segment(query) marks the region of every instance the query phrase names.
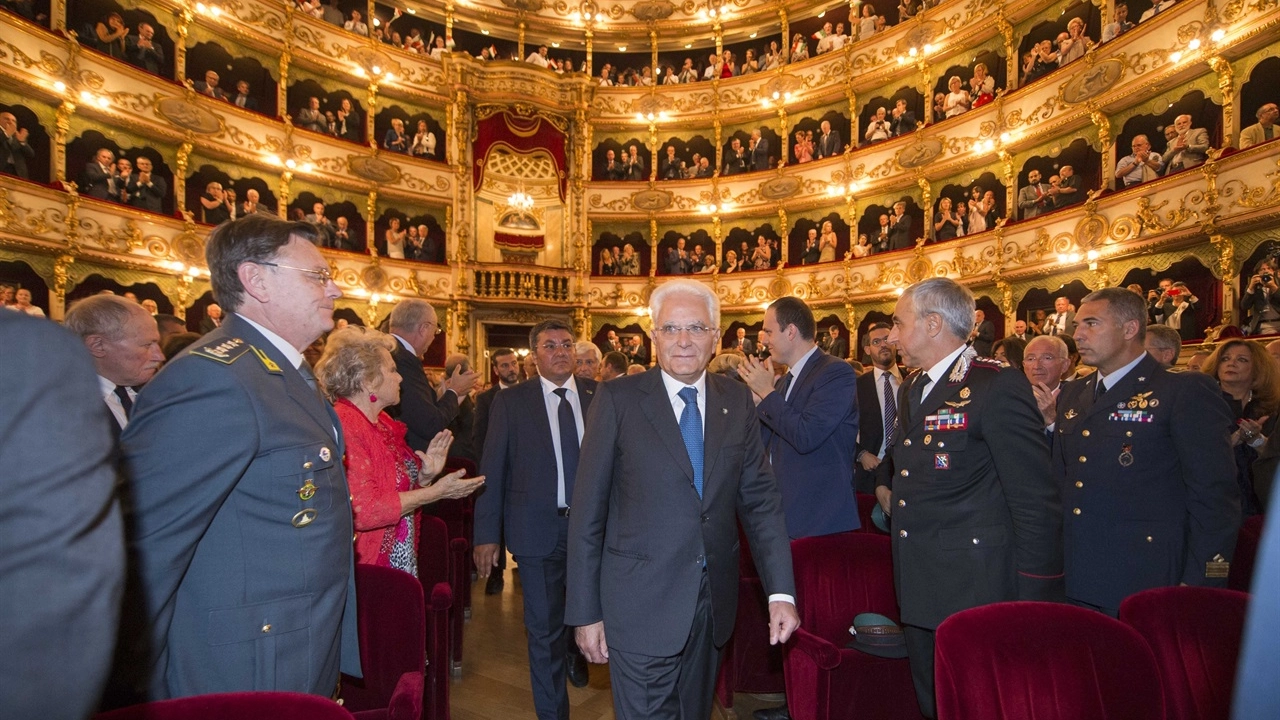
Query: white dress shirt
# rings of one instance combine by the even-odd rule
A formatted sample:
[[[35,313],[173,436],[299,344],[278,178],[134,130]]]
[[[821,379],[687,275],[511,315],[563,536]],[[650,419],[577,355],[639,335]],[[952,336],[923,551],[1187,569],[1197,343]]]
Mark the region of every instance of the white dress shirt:
[[[567,389],[566,399],[573,411],[576,428],[577,440],[580,446],[584,430],[580,396],[574,375],[570,375],[563,385],[558,386],[546,378],[539,375],[539,380],[544,398],[544,403],[550,426],[557,467],[557,508],[568,508],[570,498],[566,497],[564,466],[560,441],[559,411],[560,397],[553,392],[562,387]]]
[[[809,360],[819,349],[815,344],[811,349],[800,358],[796,363],[789,367],[788,372],[792,377],[792,381],[788,384],[786,393],[784,396],[784,401],[789,400],[790,395],[796,386],[796,381]]]
[[[122,431],[128,425],[128,418],[120,399],[115,393],[116,383],[100,375],[98,377],[104,401]],[[131,400],[136,402],[137,394],[132,388],[126,388],[127,393]]]
[[[920,396],[922,400],[929,395],[933,387],[948,371],[950,367],[955,361],[969,346],[962,344],[937,363],[927,370],[928,376],[928,382],[926,383]]]
[[[257,330],[277,349],[282,353],[293,368],[297,370],[303,365],[305,359],[301,352],[294,347],[279,335],[250,319],[238,313],[234,313]],[[333,428],[335,439],[339,439],[340,429],[335,424]]]

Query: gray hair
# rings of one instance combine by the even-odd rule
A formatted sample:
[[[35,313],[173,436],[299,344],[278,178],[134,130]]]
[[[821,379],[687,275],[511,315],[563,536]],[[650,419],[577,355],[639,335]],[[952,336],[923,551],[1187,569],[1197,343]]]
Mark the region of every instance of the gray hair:
[[[718,330],[720,323],[720,302],[716,295],[706,286],[699,282],[691,280],[668,280],[653,291],[650,297],[650,316],[656,327],[657,319],[661,316],[665,301],[670,297],[684,297],[699,300],[705,304],[711,328]]]
[[[921,319],[932,312],[940,315],[948,330],[957,337],[963,339],[968,338],[974,325],[976,304],[972,293],[962,285],[948,278],[930,278],[908,286],[901,297],[913,300],[916,317]]]
[[[402,300],[390,312],[388,328],[393,331],[400,330],[416,330],[419,325],[424,324],[429,313],[434,314],[434,308],[425,300],[414,298]]]
[[[138,304],[121,296],[111,295],[95,295],[75,302],[65,316],[64,325],[83,340],[93,335],[98,335],[110,340],[116,340],[122,337],[126,325],[135,314],[148,312]]]
[[[1148,318],[1146,300],[1126,288],[1120,287],[1107,287],[1093,292],[1087,295],[1082,299],[1081,304],[1092,302],[1107,302],[1107,311],[1121,326],[1130,322],[1136,322],[1138,329],[1135,340],[1141,341],[1145,339]]]
[[[330,334],[327,340],[324,352],[315,367],[315,375],[322,390],[331,400],[353,397],[381,380],[382,376],[381,364],[383,359],[380,350],[392,353],[397,343],[390,335],[358,325],[349,325]]]
[[[1165,325],[1157,324],[1151,324],[1146,327],[1146,334],[1148,335],[1152,345],[1161,350],[1170,351],[1177,353],[1181,352],[1182,341],[1179,331]]]
[[[578,355],[586,353],[592,354],[598,363],[602,358],[602,354],[600,349],[593,343],[585,341],[580,341],[575,343],[574,350],[575,355]]]
[[[1069,358],[1070,351],[1066,343],[1061,337],[1054,335],[1042,335],[1031,338],[1024,349],[1024,356],[1029,353],[1033,344],[1047,344],[1051,346],[1056,356],[1061,359],[1065,360]]]

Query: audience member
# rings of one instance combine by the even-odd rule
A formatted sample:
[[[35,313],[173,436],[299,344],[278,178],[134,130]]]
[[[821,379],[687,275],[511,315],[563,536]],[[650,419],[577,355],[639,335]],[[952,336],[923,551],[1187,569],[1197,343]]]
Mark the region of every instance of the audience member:
[[[294,117],[294,124],[304,129],[319,133],[328,134],[328,126],[324,114],[320,108],[320,101],[318,97],[308,97],[307,106],[298,110]]]
[[[769,157],[769,147],[767,138],[763,138],[760,128],[756,128],[751,131],[750,144],[750,169],[755,172],[766,170],[771,168],[771,161]]]
[[[0,629],[0,692],[7,717],[76,720],[93,716],[110,670],[126,572],[124,536],[107,414],[102,406],[89,357],[71,333],[54,325],[0,312],[0,347],[4,347],[4,371],[0,376],[0,507],[0,607],[8,619]]]
[[[34,159],[34,150],[28,143],[29,132],[27,128],[19,128],[15,114],[8,112],[0,112],[0,172],[5,173],[29,180],[29,171],[28,162]]]
[[[1261,513],[1262,506],[1254,489],[1256,484],[1252,469],[1260,451],[1274,432],[1280,408],[1280,367],[1259,343],[1236,338],[1220,344],[1204,363],[1203,372],[1217,379],[1223,394],[1232,409],[1235,421],[1232,427],[1231,441],[1236,461],[1236,480],[1240,495],[1242,516],[1247,517]],[[1271,477],[1264,481],[1269,487]]]
[[[882,141],[888,139],[891,135],[890,125],[886,115],[886,109],[882,106],[877,108],[873,116],[869,119],[866,131],[864,135],[864,139],[871,143]]]
[[[857,444],[854,483],[857,492],[870,495],[875,495],[875,472],[894,443],[894,436],[897,431],[897,399],[902,378],[897,362],[897,348],[887,341],[891,327],[888,323],[878,322],[870,326],[863,335],[862,355],[870,361],[871,370],[859,376],[856,385],[856,398],[859,410],[859,430]]]
[[[1038,216],[1052,209],[1052,197],[1049,193],[1050,188],[1041,182],[1041,174],[1039,170],[1033,169],[1028,172],[1028,185],[1020,189],[1018,196],[1018,206],[1022,211],[1022,220],[1030,219]]]
[[[994,342],[991,347],[991,357],[1007,367],[1022,371],[1024,363],[1024,353],[1026,346],[1026,341],[1009,336]]]
[[[640,273],[640,258],[635,252],[633,247],[629,242],[623,245],[621,256],[616,259],[618,267],[618,274],[625,276],[638,276]]]
[[[211,225],[218,225],[234,218],[236,214],[234,190],[224,190],[222,184],[217,181],[211,181],[206,186],[205,193],[200,196],[199,200],[202,211],[202,222]]]
[[[1144,346],[1145,351],[1161,364],[1171,368],[1177,365],[1182,345],[1181,337],[1177,331],[1166,325],[1147,325]]]
[[[209,236],[206,249],[215,296],[234,311],[228,322],[165,367],[141,393],[121,440],[130,506],[130,544],[142,595],[133,606],[142,612],[150,660],[137,657],[137,668],[150,675],[150,696],[155,699],[255,689],[330,695],[341,671],[360,676],[358,635],[348,599],[354,597],[351,512],[332,408],[311,386],[313,375],[303,365],[301,351],[332,326],[332,302],[341,295],[312,239],[313,227],[254,214],[219,227]],[[266,662],[293,672],[262,675],[260,665],[242,662],[223,645],[209,645],[210,618],[249,617],[270,625],[272,607],[284,607],[305,596],[309,643],[279,642],[258,648]],[[279,539],[306,533],[306,553]],[[262,490],[283,485],[300,489],[279,494]]]
[[[763,62],[762,71],[766,71],[778,69],[784,64],[785,59],[781,51],[777,40],[772,40],[763,56]]]
[[[227,100],[226,94],[218,85],[220,78],[219,74],[212,70],[207,70],[203,80],[193,82],[193,87],[195,91],[217,100]]]
[[[417,127],[410,148],[410,154],[416,157],[423,157],[434,158],[436,154],[437,140],[434,133],[430,132],[425,120],[418,120]]]
[[[898,250],[914,247],[916,236],[912,231],[912,217],[905,214],[906,202],[898,201],[893,204],[893,214],[889,219],[889,250]]]
[[[78,189],[80,194],[102,200],[117,200],[120,191],[116,188],[116,171],[114,152],[106,147],[100,149],[95,153],[95,158],[87,163],[81,176]]]
[[[1241,150],[1269,141],[1276,137],[1275,124],[1280,115],[1280,110],[1276,103],[1267,103],[1258,108],[1256,115],[1258,122],[1243,129],[1240,134],[1239,145]]]
[[[870,38],[875,34],[877,27],[877,15],[874,6],[869,3],[864,3],[861,7],[861,14],[858,20],[858,40],[864,41]]]
[[[259,102],[258,98],[250,94],[250,82],[243,80],[239,80],[236,84],[236,93],[229,99],[232,104],[247,110],[255,111],[259,111]]]
[[[438,392],[430,383],[420,360],[437,336],[442,333],[434,308],[425,300],[413,298],[400,301],[390,315],[388,328],[397,341],[392,356],[401,379],[399,403],[388,407],[388,414],[408,426],[404,437],[410,448],[419,451],[426,451],[432,439],[449,425],[458,412],[461,401],[474,387],[479,377],[476,371],[459,366],[454,373],[444,379],[442,390]]]
[[[1280,334],[1280,285],[1277,281],[1280,277],[1277,259],[1273,256],[1268,256],[1259,263],[1241,299],[1241,310],[1247,336]]]
[[[129,30],[125,25],[121,15],[116,12],[110,12],[103,20],[98,22],[95,27],[95,33],[97,41],[97,49],[113,58],[125,60],[127,47],[126,38],[129,34]]]
[[[155,213],[163,213],[163,201],[168,191],[167,184],[164,178],[154,174],[151,160],[143,155],[139,155],[136,159],[138,174],[129,176],[125,181],[125,188],[128,204]]]
[[[578,378],[594,380],[598,380],[602,355],[602,351],[591,342],[581,341],[574,344],[574,369],[573,374]]]
[[[839,132],[833,129],[829,121],[823,120],[820,125],[820,135],[817,141],[817,158],[820,159],[843,153],[844,147]]]
[[[969,92],[963,89],[961,77],[957,76],[951,76],[948,81],[948,93],[945,100],[943,110],[947,118],[953,117],[968,111],[973,103]]]
[[[743,147],[739,139],[735,137],[730,142],[730,151],[724,155],[724,165],[721,174],[725,176],[729,176],[747,172],[749,168],[749,157],[746,151]]]
[[[362,116],[354,108],[351,100],[345,97],[341,99],[339,108],[336,113],[337,124],[335,130],[336,136],[353,142],[363,143],[365,138],[365,128]]]
[[[644,160],[640,157],[637,146],[631,145],[628,153],[623,157],[624,175],[624,179],[631,181],[642,181],[648,178],[644,165]]]
[[[1042,333],[1047,335],[1058,336],[1074,336],[1078,325],[1074,311],[1068,298],[1064,296],[1058,296],[1054,301],[1055,312],[1044,321]]]
[[[1052,46],[1053,40],[1046,39],[1035,44],[1032,48],[1024,57],[1022,69],[1023,76],[1019,86],[1024,86],[1042,77],[1058,67],[1057,60],[1057,55]]]
[[[217,328],[221,327],[223,320],[223,313],[221,307],[216,303],[209,303],[205,309],[205,314],[200,323],[199,327],[201,334],[206,334]]]
[[[805,60],[810,57],[807,42],[801,33],[794,33],[790,53],[790,63],[797,63]]]
[[[30,316],[43,318],[45,315],[44,310],[38,306],[32,304],[32,294],[29,289],[18,287],[15,292],[13,304],[5,306],[7,309],[16,311]]]
[[[1046,430],[1056,423],[1056,405],[1058,396],[1061,391],[1064,376],[1069,369],[1071,362],[1069,350],[1062,337],[1046,335],[1032,337],[1023,349],[1023,361],[1022,370],[1030,382],[1036,402]]]
[[[1101,39],[1103,43],[1109,42],[1132,29],[1135,25],[1127,20],[1128,12],[1128,7],[1126,3],[1122,2],[1118,2],[1113,6],[1114,21],[1106,25],[1103,29]]]
[[[666,154],[660,163],[659,177],[664,180],[672,180],[681,179],[683,175],[684,164],[683,161],[676,157],[676,151],[675,147],[671,145],[667,145],[665,149]]]
[[[944,197],[939,200],[938,211],[933,217],[934,241],[944,241],[956,238],[961,230],[960,218],[952,209],[952,202],[950,198]]]
[[[1139,24],[1143,23],[1168,9],[1172,8],[1177,0],[1155,0],[1150,8],[1143,12],[1139,20]]]
[[[362,12],[352,9],[349,18],[343,25],[345,30],[364,36],[368,36],[368,26],[363,20]]]
[[[1176,132],[1176,137],[1172,139],[1163,156],[1167,174],[1172,174],[1182,170],[1197,167],[1208,159],[1209,139],[1207,131],[1202,128],[1191,128],[1192,120],[1190,115],[1182,114],[1175,119],[1173,127]]]
[[[1123,183],[1123,187],[1130,187],[1156,178],[1161,175],[1165,164],[1161,154],[1152,151],[1150,143],[1146,135],[1139,134],[1134,137],[1131,143],[1132,153],[1117,161],[1114,177]]]
[[[1058,39],[1058,45],[1057,62],[1059,67],[1064,66],[1077,59],[1083,57],[1090,43],[1089,39],[1084,36],[1085,22],[1079,17],[1074,17],[1068,21],[1066,37],[1060,35]]]
[[[972,100],[971,108],[980,107],[993,101],[995,96],[995,79],[989,73],[987,66],[983,63],[977,63],[974,67],[974,74],[969,83],[969,93]]]
[[[352,498],[356,562],[395,568],[417,577],[417,543],[422,507],[438,500],[467,497],[483,484],[483,477],[464,479],[465,469],[434,480],[444,467],[454,438],[448,430],[441,431],[431,441],[426,451],[413,452],[405,442],[405,426],[382,411],[400,400],[400,378],[391,354],[397,344],[393,336],[351,325],[330,335],[314,372],[324,393],[332,402],[342,430],[345,447],[343,459]]]
[[[155,28],[149,23],[142,22],[137,25],[137,35],[127,35],[126,40],[126,47],[125,56],[130,63],[152,74],[158,75],[162,74],[165,60],[164,49],[154,39]]]
[[[899,98],[895,103],[890,119],[890,131],[892,136],[897,137],[916,130],[916,118],[914,113],[907,109],[907,103],[905,99]]]

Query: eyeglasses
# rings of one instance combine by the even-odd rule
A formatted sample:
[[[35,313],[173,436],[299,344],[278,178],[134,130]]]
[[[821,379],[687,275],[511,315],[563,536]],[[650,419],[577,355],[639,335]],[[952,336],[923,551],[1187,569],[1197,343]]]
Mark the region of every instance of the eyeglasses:
[[[263,261],[256,263],[261,265],[293,270],[306,274],[324,286],[331,282],[335,281],[329,269],[325,268],[320,270],[303,268],[272,262]]]
[[[429,321],[422,324],[423,327],[434,326],[435,328],[432,334],[437,336],[443,333],[443,328],[439,326],[438,322]]]
[[[687,326],[680,326],[672,324],[667,324],[657,328],[656,331],[668,338],[677,338],[681,332],[687,332],[690,337],[695,340],[700,339],[713,331],[712,329],[700,324],[695,324]]]
[[[877,347],[891,345],[887,338],[877,338],[869,341],[870,346]]]
[[[550,342],[545,342],[539,346],[541,349],[549,353],[553,353],[558,350],[568,352],[572,352],[575,346],[574,341],[564,341],[560,343]]]

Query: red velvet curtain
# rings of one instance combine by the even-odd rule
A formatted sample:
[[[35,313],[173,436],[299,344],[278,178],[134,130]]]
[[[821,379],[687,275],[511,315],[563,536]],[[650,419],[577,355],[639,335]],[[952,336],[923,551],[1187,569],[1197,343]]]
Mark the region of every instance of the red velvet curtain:
[[[545,244],[543,235],[520,235],[496,232],[494,234],[494,244],[499,247],[516,250],[532,251],[539,251],[543,249]]]
[[[555,164],[559,177],[559,189],[561,201],[565,199],[567,188],[565,150],[566,136],[548,121],[540,117],[521,117],[505,110],[479,121],[474,149],[475,163],[473,170],[474,189],[478,190],[482,184],[488,154],[496,147],[504,147],[519,152],[527,152],[540,149],[548,152]]]

